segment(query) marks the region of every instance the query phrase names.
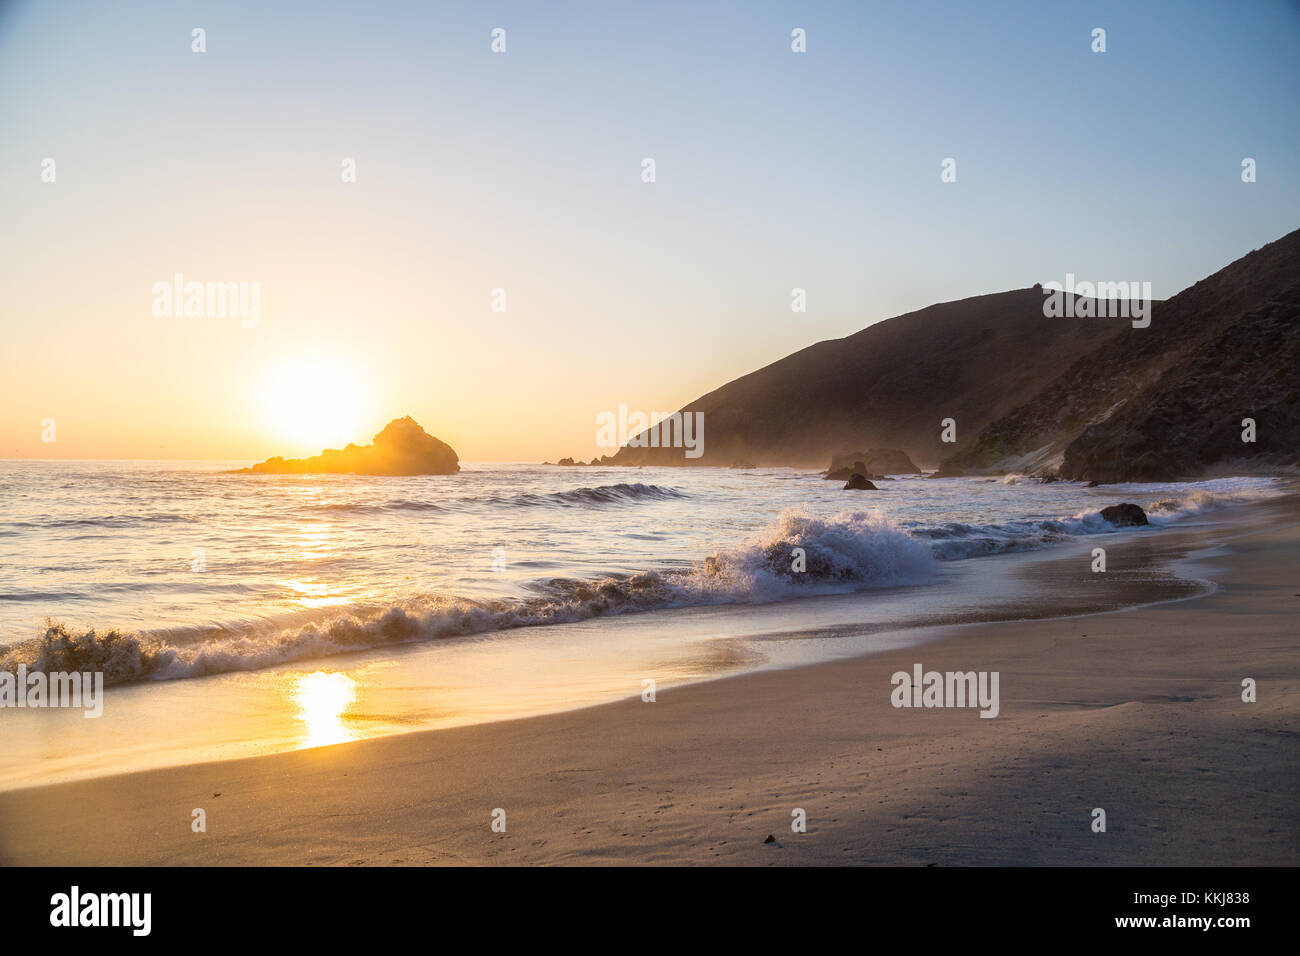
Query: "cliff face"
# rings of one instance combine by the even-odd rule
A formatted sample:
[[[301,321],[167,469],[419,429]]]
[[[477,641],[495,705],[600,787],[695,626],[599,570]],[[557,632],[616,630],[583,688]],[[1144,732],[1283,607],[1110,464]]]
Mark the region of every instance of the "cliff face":
[[[1062,320],[1044,318],[1042,291],[1025,289],[940,304],[878,323],[842,339],[820,342],[718,388],[685,406],[681,411],[704,413],[703,455],[688,460],[680,448],[622,447],[611,460],[619,465],[727,465],[740,460],[763,466],[787,465],[822,469],[831,457],[850,448],[898,448],[922,466],[933,467],[955,447],[940,441],[940,421],[956,418],[959,443],[973,440],[985,426],[1012,411],[1060,377],[1072,363],[1095,348],[1100,337],[1118,334],[1130,323],[1127,319]]]
[[[1122,328],[1072,364],[1058,380],[981,431],[974,445],[943,461],[944,474],[1058,470],[1062,477],[1107,482],[1195,477],[1214,464],[1234,462],[1237,470],[1275,469],[1295,464],[1300,441],[1296,352],[1300,339],[1300,234],[1299,230],[1248,255],[1154,308],[1148,328]],[[1244,417],[1256,420],[1257,440],[1252,444],[1241,441]]]
[[[291,474],[330,473],[399,476],[430,474],[451,474],[459,471],[458,456],[450,446],[425,432],[410,416],[390,422],[375,438],[370,446],[348,445],[344,450],[326,449],[320,455],[304,459],[286,459],[277,456],[240,471],[247,473]]]

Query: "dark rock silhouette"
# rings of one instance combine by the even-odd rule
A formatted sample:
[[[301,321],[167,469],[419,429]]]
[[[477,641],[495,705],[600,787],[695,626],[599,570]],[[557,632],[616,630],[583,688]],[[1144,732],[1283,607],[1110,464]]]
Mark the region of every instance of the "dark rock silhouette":
[[[828,480],[848,480],[855,473],[879,480],[884,478],[888,474],[917,474],[921,472],[905,452],[895,449],[872,449],[865,453],[856,452],[833,456],[829,470],[825,473],[824,478]]]
[[[1237,473],[1275,473],[1293,468],[1300,457],[1300,406],[1295,369],[1300,365],[1300,233],[1299,229],[1243,257],[1154,307],[1148,328],[1122,328],[1104,337],[1099,329],[1095,348],[1039,394],[982,430],[974,443],[942,462],[943,473],[978,474],[1049,469],[1058,462],[1060,478],[1107,483],[1125,481],[1160,481],[1197,477],[1216,464]],[[1257,441],[1241,441],[1245,418],[1256,420]]]
[[[1104,508],[1100,512],[1103,519],[1118,527],[1141,526],[1150,524],[1145,511],[1138,505],[1131,503],[1122,503]]]
[[[940,469],[934,476],[1021,473],[1103,483],[1199,477],[1213,466],[1239,473],[1276,473],[1300,467],[1300,400],[1295,371],[1300,359],[1300,230],[1254,251],[1168,300],[1149,303],[1149,326],[1134,328],[1129,317],[1096,318],[1071,318],[1046,316],[1042,286],[943,303],[875,324],[845,338],[815,344],[700,396],[680,411],[703,413],[708,429],[700,458],[686,459],[681,448],[622,447],[610,462],[619,465],[724,465],[737,459],[765,466],[819,467],[827,448],[859,448],[865,442],[902,450],[909,458]],[[833,463],[832,472],[861,460],[867,473],[880,474],[864,452]],[[956,442],[941,441],[941,421],[956,420]],[[1246,417],[1255,420],[1255,441],[1241,440]]]
[[[832,468],[826,472],[823,476],[825,480],[849,480],[855,473],[869,476],[873,475],[862,460],[855,461],[849,466],[835,468],[833,459]]]
[[[858,473],[853,473],[842,490],[878,490],[876,486],[862,474]]]
[[[865,452],[848,452],[833,456],[830,465],[830,470],[850,466],[866,475],[907,474],[917,474],[921,471],[904,450],[893,448],[872,448]]]
[[[404,476],[431,474],[452,474],[459,471],[458,456],[450,446],[425,432],[419,424],[408,416],[392,421],[374,437],[373,444],[368,446],[349,445],[342,450],[326,449],[320,455],[304,459],[287,459],[277,456],[240,471],[244,473],[295,474],[323,473]]]
[[[982,428],[1030,399],[1096,346],[1102,336],[1129,324],[1125,319],[1060,320],[1043,317],[1043,292],[1026,288],[939,304],[873,324],[846,338],[819,342],[730,382],[687,404],[681,412],[703,412],[706,425],[700,458],[687,459],[681,448],[622,446],[614,457],[617,465],[724,466],[741,459],[761,467],[784,466],[824,469],[828,452],[866,448],[900,449],[913,461],[932,467],[966,443],[973,443]],[[958,419],[958,446],[942,443],[940,422],[950,416]],[[840,465],[850,465],[855,458],[872,465],[866,453],[858,451]]]

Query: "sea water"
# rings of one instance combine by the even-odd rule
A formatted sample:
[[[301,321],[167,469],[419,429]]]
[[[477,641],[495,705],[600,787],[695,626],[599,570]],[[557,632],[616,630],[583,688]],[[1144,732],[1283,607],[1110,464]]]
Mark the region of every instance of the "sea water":
[[[881,479],[878,491],[843,491],[842,484],[796,469],[626,468],[470,463],[458,475],[406,477],[232,475],[245,462],[112,462],[8,461],[0,463],[0,670],[103,671],[108,689],[103,719],[0,710],[7,748],[0,758],[0,785],[328,743],[399,731],[537,713],[638,694],[647,679],[666,683],[869,650],[862,636],[908,622],[957,617],[975,605],[1014,600],[1017,583],[1004,571],[1009,555],[1048,556],[1064,545],[1123,533],[1099,517],[1105,505],[1132,500],[1149,510],[1153,528],[1280,492],[1270,478],[1225,478],[1193,483],[1095,487],[1021,479]]]

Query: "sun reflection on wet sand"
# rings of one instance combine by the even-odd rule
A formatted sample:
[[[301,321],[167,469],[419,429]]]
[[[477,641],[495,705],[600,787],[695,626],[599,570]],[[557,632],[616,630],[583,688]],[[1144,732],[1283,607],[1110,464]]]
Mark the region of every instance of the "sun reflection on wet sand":
[[[345,674],[318,671],[294,678],[291,696],[298,707],[295,717],[305,725],[306,736],[297,749],[304,749],[349,741],[358,737],[350,727],[344,715],[348,707],[355,702],[357,695],[357,682]]]

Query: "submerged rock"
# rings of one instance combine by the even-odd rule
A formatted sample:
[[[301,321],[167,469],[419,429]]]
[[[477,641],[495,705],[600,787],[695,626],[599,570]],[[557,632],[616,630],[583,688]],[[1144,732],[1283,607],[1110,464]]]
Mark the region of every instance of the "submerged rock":
[[[858,473],[854,473],[844,486],[843,490],[878,490],[876,486],[862,474]]]
[[[1100,512],[1103,519],[1118,527],[1149,525],[1146,512],[1138,505],[1131,503],[1122,503],[1104,508]]]
[[[408,416],[392,421],[374,437],[372,445],[364,446],[349,444],[345,449],[325,449],[320,455],[303,459],[286,459],[276,455],[239,473],[296,474],[323,473],[401,476],[432,474],[452,474],[459,471],[458,456],[450,446],[430,435],[413,419]]]

